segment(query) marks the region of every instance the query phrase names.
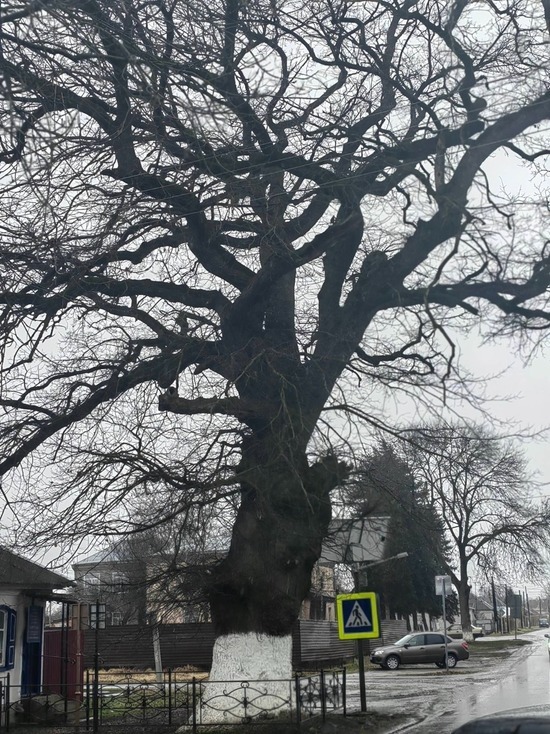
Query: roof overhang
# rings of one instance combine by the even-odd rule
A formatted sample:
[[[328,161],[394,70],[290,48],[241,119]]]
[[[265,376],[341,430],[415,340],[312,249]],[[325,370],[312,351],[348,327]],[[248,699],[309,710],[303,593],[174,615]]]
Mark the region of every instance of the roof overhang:
[[[77,603],[78,600],[73,596],[68,595],[58,591],[42,589],[20,589],[21,593],[29,597],[36,599],[42,599],[48,601],[53,601],[71,603]]]

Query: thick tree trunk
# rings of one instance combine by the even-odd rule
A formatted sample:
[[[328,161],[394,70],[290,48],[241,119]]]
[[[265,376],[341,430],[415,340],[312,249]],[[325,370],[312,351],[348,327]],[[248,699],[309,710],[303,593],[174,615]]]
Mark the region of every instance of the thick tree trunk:
[[[322,541],[328,530],[330,508],[327,497],[321,502],[296,481],[293,486],[285,480],[278,496],[271,486],[264,496],[255,491],[245,490],[235,524],[229,553],[214,573],[210,593],[211,614],[218,634],[247,633],[251,632],[279,636],[288,635],[298,616],[301,604],[310,588],[312,567],[320,554]]]
[[[459,601],[459,605],[461,620],[463,636],[466,641],[470,643],[474,641],[472,629],[469,605],[470,591],[471,588],[467,581],[467,577],[464,573],[458,587]]]
[[[228,681],[248,681],[262,712],[275,715],[293,705],[292,684],[292,629],[299,615],[301,605],[310,588],[312,569],[319,556],[331,517],[330,491],[339,479],[339,464],[331,457],[309,468],[304,455],[298,457],[289,450],[273,458],[272,450],[265,452],[272,460],[263,464],[253,463],[258,457],[257,444],[249,457],[245,455],[242,463],[248,480],[241,485],[241,503],[233,529],[232,541],[227,556],[213,571],[209,591],[212,618],[217,633],[210,676],[201,698],[202,722],[233,722],[240,717],[244,719],[252,712],[240,700],[241,687]],[[235,692],[230,696],[221,693],[230,689]]]
[[[304,455],[298,457],[289,450],[274,457],[272,447],[259,452],[257,443],[248,455],[244,454],[242,463],[248,480],[241,485],[241,503],[234,526],[229,552],[212,574],[209,593],[212,618],[217,634],[211,678],[221,676],[226,680],[291,678],[291,632],[299,614],[301,605],[310,588],[312,568],[319,557],[331,517],[330,490],[338,480],[338,464],[332,457],[309,468]],[[257,458],[262,455],[270,458],[270,462],[258,463]]]
[[[293,625],[298,616],[301,604],[310,587],[312,568],[320,553],[322,540],[328,529],[327,508],[322,508],[297,483],[293,488],[287,481],[281,488],[279,497],[272,491],[265,492],[267,496],[245,490],[235,524],[229,554],[214,572],[210,595],[211,613],[218,634],[255,633],[282,636],[290,634]]]

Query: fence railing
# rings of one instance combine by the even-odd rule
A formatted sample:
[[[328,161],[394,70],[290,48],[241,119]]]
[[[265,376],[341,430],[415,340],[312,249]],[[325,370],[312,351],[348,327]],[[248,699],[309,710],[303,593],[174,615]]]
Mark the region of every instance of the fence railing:
[[[234,725],[253,723],[293,722],[300,725],[302,721],[317,715],[325,718],[328,712],[337,711],[346,715],[346,670],[339,669],[308,675],[296,675],[293,679],[283,680],[213,681],[196,678],[186,679],[169,670],[154,682],[144,682],[129,675],[108,683],[97,680],[89,673],[81,690],[72,688],[72,698],[65,697],[61,686],[30,696],[20,696],[20,689],[10,684],[9,676],[0,681],[0,727],[6,732],[20,724],[41,724],[47,726],[67,726],[95,732],[117,725],[145,724],[152,723],[166,726],[188,724],[195,732],[202,726],[215,724]]]

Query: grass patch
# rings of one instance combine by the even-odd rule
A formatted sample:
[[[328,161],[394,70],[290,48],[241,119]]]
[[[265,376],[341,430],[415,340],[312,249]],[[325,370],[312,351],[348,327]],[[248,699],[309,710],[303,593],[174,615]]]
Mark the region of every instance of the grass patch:
[[[150,689],[124,689],[105,691],[106,695],[102,696],[100,703],[100,720],[105,721],[122,718],[144,720],[158,716],[160,712],[167,712],[169,707],[175,712],[187,706],[188,702],[188,696],[185,688],[170,692],[170,699],[166,691]]]
[[[109,668],[109,669],[99,669],[99,680],[100,684],[121,684],[127,681],[134,683],[158,683],[155,671],[151,670],[141,670],[129,668]],[[206,678],[208,673],[187,667],[181,667],[172,669],[172,682],[191,681],[193,677],[199,680]],[[87,671],[92,681],[94,674],[93,668]],[[164,672],[162,682],[168,683],[168,675]]]
[[[483,656],[491,656],[497,654],[502,654],[511,653],[514,649],[533,644],[528,640],[518,638],[517,640],[503,639],[498,639],[484,640],[481,638],[469,645],[470,657]]]

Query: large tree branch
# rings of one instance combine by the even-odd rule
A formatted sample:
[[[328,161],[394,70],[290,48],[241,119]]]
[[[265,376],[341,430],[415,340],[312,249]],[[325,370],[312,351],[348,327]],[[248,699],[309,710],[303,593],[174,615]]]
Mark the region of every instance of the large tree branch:
[[[253,406],[249,402],[237,397],[217,398],[201,398],[189,399],[179,396],[173,388],[162,394],[159,398],[159,410],[171,412],[176,414],[191,415],[205,414],[209,415],[214,414],[232,416],[245,423],[252,417],[256,417],[260,414],[259,406]]]
[[[50,438],[61,431],[83,420],[92,414],[95,409],[102,404],[114,400],[119,396],[137,386],[154,378],[157,371],[163,367],[163,358],[154,358],[142,362],[129,371],[121,364],[119,370],[113,370],[112,374],[101,384],[94,386],[89,396],[70,409],[66,409],[35,427],[27,437],[19,437],[18,444],[0,463],[0,477],[15,467]]]
[[[468,191],[483,162],[501,147],[541,121],[550,118],[550,90],[537,98],[515,110],[502,116],[479,135],[464,154],[448,184],[444,187],[441,193],[442,198],[450,198],[459,203],[464,202]]]
[[[192,252],[208,271],[242,290],[249,284],[252,274],[250,270],[239,262],[234,256],[214,241],[206,219],[203,213],[203,206],[197,197],[188,191],[185,187],[166,180],[160,177],[141,171],[110,170],[103,170],[104,174],[123,181],[150,197],[167,203],[172,210],[186,217],[193,229],[193,237],[189,245]]]
[[[143,296],[163,299],[174,304],[180,304],[195,308],[211,309],[220,315],[226,313],[230,303],[221,292],[190,288],[184,284],[178,284],[156,281],[148,279],[119,281],[103,276],[95,276],[91,275],[80,280],[74,280],[72,274],[66,274],[53,281],[48,278],[43,286],[27,287],[20,292],[14,291],[5,291],[0,293],[0,303],[12,307],[26,307],[31,313],[51,315],[63,311],[69,303],[74,303],[80,298],[97,293],[116,298]],[[52,288],[60,288],[59,293],[52,293]]]

